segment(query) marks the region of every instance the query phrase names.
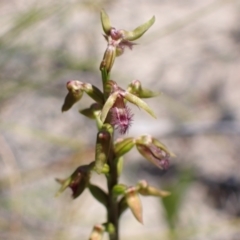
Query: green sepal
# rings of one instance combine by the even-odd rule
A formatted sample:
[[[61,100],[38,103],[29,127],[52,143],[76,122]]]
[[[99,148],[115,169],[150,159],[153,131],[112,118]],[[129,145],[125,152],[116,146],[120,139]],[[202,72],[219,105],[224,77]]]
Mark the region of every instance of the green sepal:
[[[64,100],[64,102],[61,110],[63,111],[61,112],[67,111],[77,102],[81,99],[83,95],[83,91],[82,87],[81,82],[73,80],[74,81],[70,81],[67,83],[67,87],[68,91],[69,91]]]
[[[135,138],[131,137],[123,139],[119,139],[115,142],[114,147],[114,152],[116,157],[119,157],[124,155],[132,149],[135,144]]]
[[[61,184],[61,187],[55,195],[57,197],[68,187],[69,187],[70,184],[72,180],[70,176],[69,178],[64,180],[65,179],[60,179],[56,178],[55,180],[60,184]]]
[[[110,28],[111,30],[111,25],[109,17],[105,11],[103,10],[105,9],[102,9],[100,14],[103,31],[106,33],[104,34],[109,34]]]
[[[115,102],[117,98],[119,93],[117,92],[115,92],[109,96],[103,107],[102,112],[100,118],[102,122],[104,122],[110,109],[111,109]]]
[[[154,138],[152,138],[152,141],[154,145],[158,147],[162,150],[169,154],[169,156],[174,157],[176,156],[174,153],[169,150],[168,149],[165,145],[156,139]]]
[[[85,109],[79,110],[79,114],[80,113],[86,117],[90,118],[91,119],[95,119],[95,115],[91,108],[87,108]]]
[[[151,196],[162,197],[166,197],[172,194],[168,191],[161,190],[154,187],[148,185],[148,184],[145,180],[141,180],[141,182],[140,180],[137,186],[138,190],[138,193],[144,196]]]
[[[128,87],[127,91],[135,95],[140,98],[150,98],[155,97],[160,95],[160,93],[156,92],[154,92],[150,90],[143,88],[142,87],[141,82],[138,80],[134,80]]]
[[[133,31],[128,31],[122,30],[123,36],[125,40],[133,41],[139,38],[154,24],[155,20],[155,16],[153,16],[150,20],[134,29]]]
[[[124,92],[123,95],[125,99],[139,107],[143,109],[147,112],[153,117],[156,118],[156,117],[154,113],[146,103],[136,96],[128,92]]]
[[[168,191],[166,191],[160,190],[151,186],[149,186],[145,189],[141,189],[137,192],[140,192],[138,193],[144,196],[151,196],[162,197],[166,197],[172,194]]]
[[[96,87],[95,86],[88,83],[83,83],[82,87],[85,92],[94,100],[98,103],[103,104],[104,102],[104,96],[102,92]]]
[[[124,194],[127,188],[127,186],[123,184],[118,184],[114,186],[113,189],[113,193],[116,197],[120,195]]]
[[[95,185],[91,184],[89,184],[88,187],[91,193],[94,197],[96,199],[102,204],[106,207],[107,207],[108,203],[108,197],[106,192],[104,191],[99,187]]]
[[[100,116],[100,110],[101,112],[102,106],[100,104],[96,103],[93,104],[88,108],[80,110],[79,109],[79,113],[80,113],[87,117],[91,119],[96,119],[99,114]]]

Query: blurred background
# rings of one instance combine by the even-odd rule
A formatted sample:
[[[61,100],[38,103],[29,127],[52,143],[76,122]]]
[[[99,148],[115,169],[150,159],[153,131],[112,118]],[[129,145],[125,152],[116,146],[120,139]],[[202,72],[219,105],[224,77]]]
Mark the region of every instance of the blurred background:
[[[140,179],[145,179],[152,185],[172,192],[171,196],[163,200],[150,197],[142,197],[144,226],[140,225],[128,210],[121,218],[121,239],[182,240],[240,240],[240,234],[240,103],[240,2],[236,0],[146,0],[88,0],[45,0],[41,1],[29,0],[0,0],[1,25],[0,32],[0,215],[0,240],[67,240],[87,239],[94,224],[106,221],[104,207],[95,201],[87,190],[78,198],[72,201],[69,188],[57,198],[53,197],[59,188],[54,178],[67,178],[80,165],[91,162],[94,158],[94,147],[96,136],[95,124],[77,112],[81,109],[86,108],[93,102],[87,95],[68,112],[61,114],[61,107],[67,91],[65,85],[68,80],[78,80],[91,83],[101,88],[99,65],[106,47],[100,22],[99,13],[102,8],[106,10],[116,28],[131,30],[156,15],[156,21],[152,28],[140,39],[132,51],[127,49],[122,57],[117,58],[112,71],[112,78],[124,89],[134,79],[140,80],[144,87],[162,92],[161,97],[146,100],[159,118],[154,120],[144,112],[135,107],[131,106],[134,116],[134,123],[127,136],[137,136],[148,133],[162,141],[178,157],[171,159],[170,169],[161,172],[141,157],[135,149],[126,155],[121,182],[132,186]],[[106,189],[103,177],[93,174],[92,180]]]

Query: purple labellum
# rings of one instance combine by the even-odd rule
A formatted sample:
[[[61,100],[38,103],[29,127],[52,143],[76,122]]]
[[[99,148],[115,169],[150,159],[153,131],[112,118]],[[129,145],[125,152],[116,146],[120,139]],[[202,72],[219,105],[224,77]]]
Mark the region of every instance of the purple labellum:
[[[164,170],[167,170],[169,168],[170,162],[169,164],[169,159],[167,158],[160,160],[160,164]]]
[[[111,28],[110,33],[111,38],[114,40],[120,40],[118,39],[122,38],[122,33],[118,30],[114,28]]]
[[[125,134],[131,125],[131,124],[133,120],[133,114],[132,114],[130,109],[126,106],[124,107],[126,108],[122,108],[114,107],[111,109],[112,118],[111,122],[114,127],[119,130],[120,134]]]

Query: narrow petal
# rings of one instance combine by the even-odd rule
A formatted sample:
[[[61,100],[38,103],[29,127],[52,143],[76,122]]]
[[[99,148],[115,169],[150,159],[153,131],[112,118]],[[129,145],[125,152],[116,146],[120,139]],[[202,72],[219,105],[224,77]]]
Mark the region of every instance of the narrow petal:
[[[155,20],[155,16],[153,16],[150,20],[143,24],[138,27],[132,31],[127,31],[123,30],[123,35],[125,40],[133,41],[139,38],[154,24]]]
[[[110,95],[105,104],[103,107],[100,119],[101,119],[102,122],[104,122],[110,109],[111,109],[115,102],[117,98],[119,93],[118,92],[114,92],[114,93]]]
[[[124,98],[130,102],[143,109],[147,112],[153,117],[156,118],[155,114],[154,113],[147,104],[148,103],[146,103],[142,100],[136,96],[128,92],[123,92],[125,93],[122,93]]]
[[[111,29],[111,25],[109,17],[105,11],[104,10],[103,8],[100,15],[101,19],[102,27],[105,33],[105,34],[109,34],[109,33]]]

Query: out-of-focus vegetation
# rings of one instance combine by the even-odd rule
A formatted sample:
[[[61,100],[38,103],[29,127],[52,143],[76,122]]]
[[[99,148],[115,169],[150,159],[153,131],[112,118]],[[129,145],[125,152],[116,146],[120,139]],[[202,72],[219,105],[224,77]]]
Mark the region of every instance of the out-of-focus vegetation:
[[[66,93],[65,84],[69,79],[77,79],[99,85],[100,77],[98,68],[103,52],[104,40],[102,36],[99,14],[100,8],[106,8],[116,25],[125,28],[137,25],[139,19],[155,15],[157,20],[155,28],[142,42],[135,55],[129,51],[118,61],[112,77],[121,78],[123,86],[135,78],[145,79],[158,90],[165,93],[160,97],[148,103],[158,107],[158,122],[147,118],[139,119],[136,111],[136,121],[130,134],[136,134],[138,128],[148,129],[158,137],[168,142],[168,146],[176,152],[177,158],[172,160],[172,165],[178,165],[180,170],[176,172],[171,167],[167,173],[155,172],[134,155],[126,156],[125,164],[129,165],[123,180],[144,178],[156,185],[169,186],[173,195],[162,202],[150,202],[148,211],[144,212],[145,226],[136,225],[130,215],[123,216],[123,228],[122,239],[200,239],[217,239],[238,240],[240,227],[239,214],[240,203],[239,176],[239,129],[240,107],[238,99],[239,93],[240,32],[239,27],[240,6],[238,1],[231,0],[205,1],[130,1],[125,0],[113,1],[37,1],[0,1],[1,26],[0,35],[0,145],[0,239],[8,240],[33,239],[65,240],[86,239],[96,218],[105,220],[104,211],[100,205],[96,205],[87,192],[79,199],[72,201],[67,193],[55,200],[54,195],[58,187],[54,181],[55,177],[67,176],[76,166],[93,160],[93,153],[91,144],[95,139],[93,125],[74,111],[64,114],[60,111],[63,99]],[[78,108],[84,108],[92,102],[85,96]],[[185,181],[188,175],[185,169],[191,169],[190,181]],[[144,206],[151,200],[145,199]],[[121,67],[127,71],[121,72]]]

